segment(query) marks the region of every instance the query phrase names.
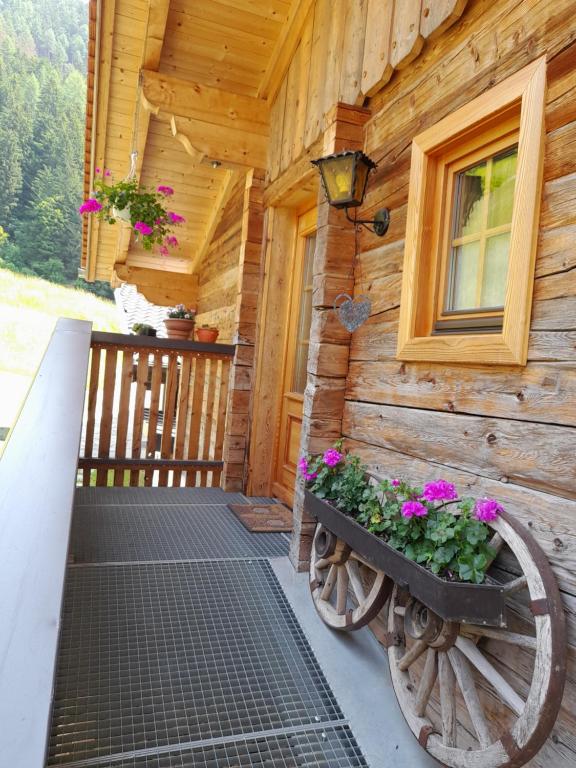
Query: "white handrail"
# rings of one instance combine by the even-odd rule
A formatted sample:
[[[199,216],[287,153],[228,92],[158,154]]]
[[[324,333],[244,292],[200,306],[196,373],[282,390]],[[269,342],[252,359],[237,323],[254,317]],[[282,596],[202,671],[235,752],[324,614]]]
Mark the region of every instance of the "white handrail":
[[[77,469],[91,338],[91,323],[61,318],[57,324],[17,422],[9,436],[0,464],[0,764],[12,768],[42,768],[45,764],[68,544]]]

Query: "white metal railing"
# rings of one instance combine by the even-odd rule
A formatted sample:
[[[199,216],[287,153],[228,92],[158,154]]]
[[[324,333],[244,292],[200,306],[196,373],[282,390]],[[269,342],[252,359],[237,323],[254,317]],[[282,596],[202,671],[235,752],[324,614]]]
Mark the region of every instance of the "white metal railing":
[[[12,768],[44,768],[46,754],[69,535],[76,479],[91,337],[91,323],[62,318],[58,322],[15,426],[10,434],[0,462],[0,765]]]

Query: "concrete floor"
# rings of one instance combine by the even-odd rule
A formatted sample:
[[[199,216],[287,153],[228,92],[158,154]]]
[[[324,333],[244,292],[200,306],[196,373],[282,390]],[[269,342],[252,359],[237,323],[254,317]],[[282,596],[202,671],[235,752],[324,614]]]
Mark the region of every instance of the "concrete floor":
[[[287,558],[274,558],[270,562],[324,673],[351,727],[370,768],[437,768],[440,764],[424,752],[407,726],[397,702],[390,677],[386,652],[367,628],[350,633],[332,631],[322,622],[315,610],[308,586],[308,574],[296,572]]]

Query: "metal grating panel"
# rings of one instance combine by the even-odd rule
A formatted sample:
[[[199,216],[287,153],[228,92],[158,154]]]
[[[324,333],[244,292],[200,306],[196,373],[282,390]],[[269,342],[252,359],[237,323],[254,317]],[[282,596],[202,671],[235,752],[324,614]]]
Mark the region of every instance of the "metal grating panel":
[[[288,551],[288,538],[280,533],[251,534],[225,506],[215,505],[185,506],[132,506],[76,507],[73,518],[70,551],[74,563],[148,561],[285,556]]]
[[[349,728],[344,726],[334,728],[330,727],[323,730],[277,736],[199,747],[160,754],[111,761],[100,764],[102,768],[252,768],[258,766],[265,768],[363,768],[367,765]]]
[[[123,488],[91,487],[77,487],[75,493],[75,506],[90,506],[129,505],[150,506],[175,504],[179,505],[186,504],[214,504],[243,503],[245,496],[240,493],[227,493],[218,488],[131,487]]]
[[[297,728],[343,719],[341,712],[267,560],[72,567],[68,571],[48,762],[49,766],[126,752],[276,729]]]

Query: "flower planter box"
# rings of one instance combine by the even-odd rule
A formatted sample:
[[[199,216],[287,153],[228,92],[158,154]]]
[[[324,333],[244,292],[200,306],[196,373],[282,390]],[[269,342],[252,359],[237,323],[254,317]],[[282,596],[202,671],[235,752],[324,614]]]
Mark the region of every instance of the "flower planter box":
[[[385,541],[369,532],[352,518],[339,511],[335,507],[305,490],[305,510],[338,537],[343,540],[359,555],[376,568],[383,571],[397,584],[408,589],[410,594],[447,621],[478,624],[500,627],[506,627],[504,587],[490,584],[475,584],[445,581],[390,546]]]
[[[166,318],[164,322],[166,329],[168,338],[172,339],[191,340],[193,335],[195,321],[191,319],[173,318]]]

